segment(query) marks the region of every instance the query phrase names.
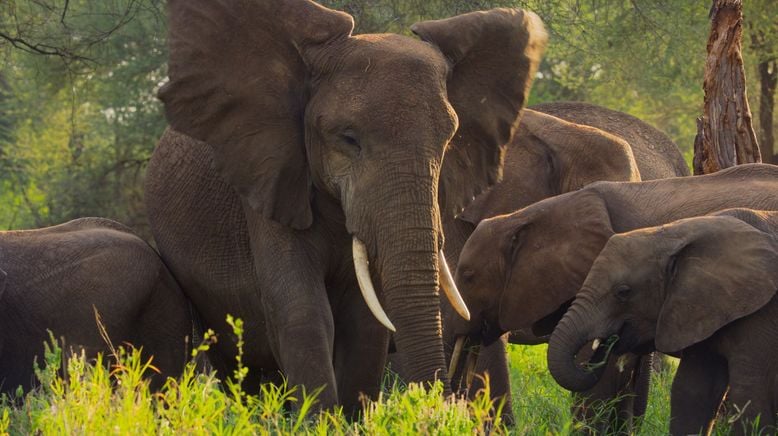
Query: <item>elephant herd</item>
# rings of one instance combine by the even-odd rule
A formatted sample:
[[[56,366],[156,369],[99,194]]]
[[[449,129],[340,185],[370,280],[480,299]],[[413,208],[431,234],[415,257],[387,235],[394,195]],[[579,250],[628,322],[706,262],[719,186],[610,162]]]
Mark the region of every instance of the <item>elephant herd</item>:
[[[743,410],[743,419],[774,427],[778,402],[778,216],[777,169],[767,165],[743,165],[711,175],[692,177],[677,147],[665,134],[629,115],[586,103],[560,102],[524,107],[548,38],[539,17],[520,9],[497,9],[413,24],[414,37],[392,34],[353,34],[353,17],[306,0],[169,0],[169,80],[159,92],[169,124],[149,163],[145,185],[147,211],[158,253],[121,224],[89,217],[50,228],[0,233],[0,375],[3,392],[33,385],[32,362],[49,330],[92,355],[107,348],[94,320],[98,315],[112,342],[139,345],[162,372],[150,381],[155,386],[182,370],[201,323],[220,337],[207,354],[218,374],[233,374],[236,352],[226,314],[245,320],[244,365],[250,369],[247,387],[286,378],[291,385],[320,388],[319,405],[359,411],[361,395],[377,397],[387,360],[405,382],[443,382],[446,394],[479,388],[476,373],[489,372],[492,393],[511,401],[505,342],[548,343],[548,366],[562,387],[584,393],[576,415],[587,421],[595,400],[617,398],[616,412],[601,426],[620,425],[645,411],[653,350],[682,358],[672,390],[671,433],[697,433],[711,424],[728,388],[727,401]]]

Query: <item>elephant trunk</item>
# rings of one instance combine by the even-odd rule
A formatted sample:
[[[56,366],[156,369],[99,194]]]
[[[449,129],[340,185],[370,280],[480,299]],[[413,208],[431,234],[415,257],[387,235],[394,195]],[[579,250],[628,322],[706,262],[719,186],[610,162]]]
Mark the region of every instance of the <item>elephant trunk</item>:
[[[430,382],[441,379],[449,390],[446,378],[440,315],[440,274],[444,272],[439,265],[442,238],[437,197],[438,167],[430,162],[403,155],[403,161],[377,168],[370,174],[372,183],[358,184],[353,196],[344,196],[347,225],[352,235],[363,242],[383,311],[388,317],[381,322],[388,328],[395,327],[394,343],[402,359],[404,372],[399,375],[409,382]],[[377,202],[369,203],[357,201],[366,198],[378,198]],[[380,311],[371,309],[377,319],[382,319]]]
[[[399,231],[379,254],[381,260],[382,282],[389,317],[396,327],[395,343],[399,352],[405,357],[407,374],[401,374],[408,382],[429,382],[439,379],[445,381],[444,362],[438,292],[439,280],[437,237],[437,229],[428,228]]]
[[[603,315],[601,311],[586,294],[579,294],[579,296],[556,327],[550,339],[547,356],[549,370],[556,381],[563,387],[569,390],[579,392],[589,390],[599,381],[605,366],[594,370],[588,370],[581,367],[576,363],[576,355],[586,343],[593,339],[598,339],[596,332],[597,326],[602,325]],[[595,344],[600,342],[595,340]]]

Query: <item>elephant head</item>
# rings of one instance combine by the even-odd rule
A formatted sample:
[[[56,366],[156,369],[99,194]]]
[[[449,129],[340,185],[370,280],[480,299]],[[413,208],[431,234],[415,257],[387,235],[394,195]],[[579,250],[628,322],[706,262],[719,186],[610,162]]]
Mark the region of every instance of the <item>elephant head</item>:
[[[501,9],[418,23],[411,30],[422,39],[390,34],[352,35],[353,18],[306,0],[172,0],[168,2],[170,21],[170,81],[159,92],[172,128],[211,145],[217,169],[242,197],[247,213],[256,213],[296,230],[307,230],[317,218],[313,198],[324,198],[340,204],[343,225],[353,239],[355,270],[369,307],[383,325],[396,330],[395,343],[409,359],[408,381],[439,379],[443,361],[438,295],[442,243],[441,214],[458,213],[474,196],[500,178],[504,147],[514,132],[547,38],[538,16],[521,10]],[[372,277],[380,277],[381,300],[389,315],[384,312],[372,284]]]
[[[445,343],[456,350],[461,347],[456,344],[468,337],[467,343],[489,344],[506,332],[531,328],[536,336],[548,335],[575,296],[598,253],[613,233],[609,215],[605,202],[595,190],[583,189],[543,200],[511,214],[487,219],[481,222],[464,246],[457,268],[455,280],[471,313],[470,321],[451,317],[446,320]],[[458,366],[457,359],[452,356],[452,368]]]
[[[584,370],[575,364],[574,357],[582,346],[593,339],[596,346],[607,341],[617,354],[633,350],[642,352],[654,349],[668,353],[674,353],[704,340],[729,323],[757,311],[774,297],[778,289],[778,242],[775,237],[731,216],[706,216],[681,220],[664,226],[643,229],[613,236],[595,261],[576,299],[552,335],[548,351],[548,365],[553,376],[564,388],[579,391],[588,389],[598,381],[598,373]]]
[[[513,212],[543,199],[580,189],[584,186],[597,181],[641,181],[641,176],[630,145],[624,139],[594,127],[566,121],[560,118],[530,109],[524,109],[519,127],[506,151],[505,167],[510,169],[501,182],[479,196],[461,213],[458,218],[476,225],[483,219]]]

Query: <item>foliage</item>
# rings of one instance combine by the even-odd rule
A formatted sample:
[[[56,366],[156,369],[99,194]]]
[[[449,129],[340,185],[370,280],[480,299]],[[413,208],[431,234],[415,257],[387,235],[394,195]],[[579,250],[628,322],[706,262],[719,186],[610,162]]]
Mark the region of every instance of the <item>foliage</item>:
[[[160,392],[152,393],[144,376],[155,370],[152,359],[146,360],[138,348],[120,348],[110,357],[98,356],[95,360],[88,359],[83,353],[70,356],[65,361],[63,375],[63,353],[52,336],[51,345],[46,345],[44,367],[35,371],[41,386],[26,395],[13,398],[4,395],[0,402],[0,434],[320,434],[483,434],[487,428],[498,433],[505,432],[505,427],[488,416],[492,404],[486,392],[471,403],[461,399],[444,400],[442,383],[438,383],[428,389],[412,384],[403,389],[393,388],[374,402],[367,402],[363,416],[352,423],[340,410],[322,411],[316,408],[316,392],[308,393],[287,385],[262,384],[256,396],[247,394],[241,386],[246,372],[240,369],[225,384],[219,381],[214,372],[199,372],[195,359],[188,363],[179,379],[168,379]],[[241,320],[230,319],[238,342],[242,341]],[[193,352],[194,357],[208,349],[207,343]],[[242,357],[240,352],[237,357],[239,363]],[[212,331],[206,336],[213,338]]]
[[[483,434],[487,431],[523,435],[567,434],[583,429],[581,424],[573,423],[570,409],[573,397],[554,382],[545,365],[546,346],[512,346],[510,350],[511,375],[517,426],[509,430],[488,416],[492,403],[487,391],[470,403],[460,399],[444,400],[440,382],[428,389],[414,384],[409,386],[387,385],[376,401],[367,401],[363,414],[352,422],[340,410],[322,411],[316,409],[315,393],[307,394],[287,385],[262,384],[258,396],[248,395],[238,382],[221,383],[213,372],[200,372],[193,359],[178,379],[168,379],[161,392],[152,393],[142,376],[153,370],[153,359],[147,361],[138,348],[118,349],[114,356],[88,359],[81,353],[68,357],[62,370],[63,354],[53,339],[47,349],[44,366],[36,372],[41,387],[16,399],[5,396],[0,400],[0,434],[356,434],[386,435],[393,434]],[[666,434],[669,418],[669,393],[676,364],[671,364],[653,379],[647,413],[640,423],[639,435]],[[738,424],[736,410],[719,419],[714,434],[727,434]],[[745,434],[759,434],[754,428],[748,428]],[[194,352],[195,356],[208,348],[204,345]],[[610,405],[604,403],[601,414]]]
[[[160,17],[159,1],[116,0],[108,2],[83,0],[51,3],[22,0],[1,5],[0,36],[13,28],[33,46],[51,47],[73,56],[35,56],[23,50],[6,49],[2,54],[6,61],[0,72],[0,99],[0,193],[0,228],[41,227],[83,216],[105,216],[119,220],[143,232],[145,228],[142,200],[142,175],[153,146],[166,125],[154,93],[165,77],[164,24]]]
[[[149,237],[142,199],[142,181],[147,161],[166,123],[154,95],[165,77],[166,46],[163,0],[16,0],[0,3],[0,56],[4,61],[0,69],[0,228],[29,228],[58,223],[81,216],[98,215],[120,220]],[[358,32],[409,32],[411,23],[492,7],[517,6],[534,10],[543,18],[550,33],[550,43],[529,103],[556,100],[584,100],[633,114],[668,132],[689,158],[702,103],[701,80],[709,25],[707,2],[681,2],[666,0],[432,0],[321,0],[323,4],[354,14]],[[756,65],[766,59],[773,59],[778,48],[775,15],[770,0],[745,1],[746,33],[743,41],[753,108],[758,100]]]

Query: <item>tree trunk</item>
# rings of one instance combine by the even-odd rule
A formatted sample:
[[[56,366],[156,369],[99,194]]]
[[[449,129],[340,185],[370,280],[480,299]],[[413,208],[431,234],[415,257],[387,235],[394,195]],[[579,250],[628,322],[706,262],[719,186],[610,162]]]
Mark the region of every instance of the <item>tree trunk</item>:
[[[760,96],[759,101],[760,147],[764,162],[778,164],[778,162],[775,157],[773,122],[775,92],[778,81],[778,60],[770,59],[759,63],[758,68],[760,79]]]
[[[742,0],[714,0],[711,12],[711,30],[708,42],[703,86],[705,95],[703,116],[698,120],[698,132],[694,145],[694,175],[712,173],[724,168],[745,163],[761,162],[761,157],[752,123],[752,118],[747,99],[744,68],[741,52],[742,22]]]

